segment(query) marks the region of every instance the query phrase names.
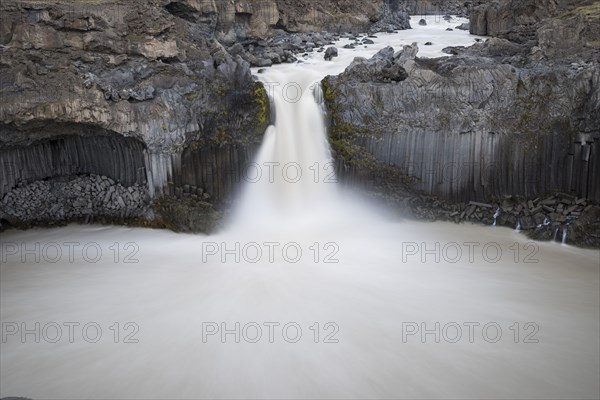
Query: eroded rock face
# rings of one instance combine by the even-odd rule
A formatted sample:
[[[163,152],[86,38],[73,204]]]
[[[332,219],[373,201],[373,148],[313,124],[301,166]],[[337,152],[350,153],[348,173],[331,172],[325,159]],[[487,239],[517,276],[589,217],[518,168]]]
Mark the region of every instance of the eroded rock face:
[[[585,201],[600,202],[600,69],[595,28],[590,28],[596,14],[574,7],[569,14],[546,18],[547,11],[531,12],[536,21],[521,21],[519,15],[511,15],[511,22],[500,36],[467,48],[449,48],[444,51],[456,56],[436,59],[418,59],[416,45],[406,47],[392,56],[393,65],[406,71],[406,79],[386,83],[379,78],[380,64],[376,58],[369,60],[357,59],[342,75],[324,79],[325,97],[331,120],[330,139],[338,159],[340,174],[347,179],[379,182],[377,189],[402,199],[415,191],[436,197],[441,202],[468,204],[473,201],[489,204],[479,215],[474,207],[458,208],[448,207],[444,218],[463,218],[461,212],[471,210],[481,221],[490,219],[500,200],[507,198],[532,202],[532,206],[504,216],[506,224],[520,223],[539,230],[541,236],[553,236],[558,230],[573,231],[573,239],[587,246],[591,243],[581,241],[582,224],[570,226],[569,213],[579,214],[589,211],[580,205]],[[540,202],[546,195],[561,192],[554,201],[554,208]],[[522,32],[532,28],[532,40],[523,40]],[[534,223],[535,218],[549,218],[550,229],[543,222]],[[524,2],[523,7],[540,4],[545,2]],[[511,1],[494,4],[504,7]],[[586,224],[596,234],[598,229]]]
[[[470,25],[471,33],[479,35],[497,36],[498,34],[508,32],[516,26],[521,26],[525,28],[533,26],[542,20],[556,14],[559,7],[559,0],[491,0],[473,8],[470,15]]]
[[[472,7],[470,15],[470,32],[475,34],[501,37],[530,47],[539,45],[550,58],[570,56],[583,51],[596,50],[600,48],[600,9],[597,2],[588,0],[489,0]]]
[[[305,31],[327,31],[331,32],[352,31],[366,31],[371,24],[382,18],[382,8],[386,1],[378,0],[366,0],[358,2],[350,0],[340,0],[336,1],[324,0],[277,0],[277,4],[281,17],[279,24],[281,28],[292,32]]]
[[[2,196],[19,185],[31,185],[38,179],[45,179],[50,191],[58,193],[66,186],[61,178],[68,177],[103,175],[112,180],[114,190],[140,185],[147,193],[143,201],[176,194],[182,167],[181,156],[187,147],[214,146],[227,155],[231,146],[247,146],[250,150],[259,142],[268,123],[268,99],[262,86],[253,81],[248,63],[238,57],[232,57],[214,37],[217,9],[203,1],[173,3],[160,1],[100,4],[77,3],[63,4],[35,4],[11,1],[2,3],[2,18],[0,64],[2,104],[0,111],[0,162],[3,166]],[[47,146],[58,138],[72,142],[73,137],[79,140],[77,145],[60,147],[70,155],[59,160],[57,153],[40,151],[33,158],[30,153]],[[140,145],[134,159],[112,155],[128,153],[130,149],[120,138],[130,138]],[[59,218],[77,218],[81,213],[55,210],[45,214]],[[227,196],[226,188],[213,185],[210,190],[220,194],[211,196],[214,201]],[[108,135],[114,142],[107,148],[93,144]],[[16,170],[42,172],[43,177],[28,173],[11,174]],[[129,167],[137,170],[135,179],[130,179]],[[89,163],[94,155],[105,162]],[[15,209],[4,209],[8,214],[15,215]],[[128,203],[124,201],[123,212],[128,210]],[[139,213],[124,213],[136,218]],[[92,207],[93,215],[100,208]],[[112,215],[121,215],[117,209]]]
[[[598,119],[600,80],[600,67],[597,62],[574,69],[569,65],[534,65],[519,68],[508,64],[500,64],[489,58],[466,56],[428,60],[401,56],[405,52],[411,52],[415,48],[408,48],[395,55],[396,65],[409,75],[401,81],[384,84],[377,77],[378,69],[359,59],[340,76],[326,78],[328,106],[332,120],[332,138],[340,147],[358,145],[379,162],[394,165],[408,175],[417,178],[416,189],[455,201],[484,200],[506,195],[533,197],[551,190],[573,191],[580,196],[600,201],[600,176],[595,172],[599,166],[594,159],[599,155],[600,123]],[[361,71],[360,79],[354,76],[357,62],[369,73]]]

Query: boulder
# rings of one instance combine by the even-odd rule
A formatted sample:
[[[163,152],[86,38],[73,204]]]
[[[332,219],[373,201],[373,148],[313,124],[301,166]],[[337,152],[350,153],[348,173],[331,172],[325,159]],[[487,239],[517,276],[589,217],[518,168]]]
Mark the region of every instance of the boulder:
[[[324,59],[328,61],[332,60],[333,57],[337,57],[338,55],[338,49],[335,47],[328,47],[325,52],[324,57]]]

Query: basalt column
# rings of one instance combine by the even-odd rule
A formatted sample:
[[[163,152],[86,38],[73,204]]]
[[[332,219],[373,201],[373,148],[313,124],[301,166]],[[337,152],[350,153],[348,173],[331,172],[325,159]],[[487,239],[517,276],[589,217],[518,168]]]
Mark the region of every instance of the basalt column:
[[[23,225],[84,219],[100,216],[122,219],[141,215],[149,201],[145,160],[145,146],[141,141],[103,131],[92,134],[55,136],[35,141],[27,146],[4,144],[0,149],[0,210],[1,218],[13,225]]]

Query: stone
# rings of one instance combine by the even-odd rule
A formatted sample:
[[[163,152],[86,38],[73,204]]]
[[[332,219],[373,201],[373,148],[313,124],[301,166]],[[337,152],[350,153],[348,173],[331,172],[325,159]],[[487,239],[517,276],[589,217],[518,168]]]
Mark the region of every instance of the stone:
[[[329,47],[326,51],[325,50],[324,59],[328,61],[332,60],[333,57],[337,57],[338,55],[338,49],[335,47]]]
[[[483,203],[472,201],[468,204],[478,207],[487,208],[493,208],[493,206],[492,205],[487,203]]]
[[[466,211],[465,216],[467,219],[475,212],[476,208],[476,206],[475,205],[471,205]]]
[[[544,224],[546,217],[543,213],[538,213],[533,216],[536,226]]]

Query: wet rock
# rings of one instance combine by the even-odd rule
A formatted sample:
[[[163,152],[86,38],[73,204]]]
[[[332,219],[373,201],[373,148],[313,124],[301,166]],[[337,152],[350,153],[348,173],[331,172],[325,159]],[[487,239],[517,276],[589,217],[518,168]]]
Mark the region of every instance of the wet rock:
[[[600,206],[592,206],[585,211],[581,216],[568,226],[568,243],[572,244],[596,249],[600,248]]]
[[[400,82],[408,77],[406,70],[395,61],[393,48],[388,46],[380,51],[369,60],[359,57],[355,58],[351,65],[347,68],[345,73],[354,80],[360,82]]]
[[[324,59],[329,61],[332,60],[333,57],[337,57],[338,55],[338,49],[335,47],[330,47],[325,51],[324,58]]]
[[[471,201],[470,204],[471,205],[473,205],[477,207],[486,208],[493,208],[493,205],[487,203],[483,203]]]

